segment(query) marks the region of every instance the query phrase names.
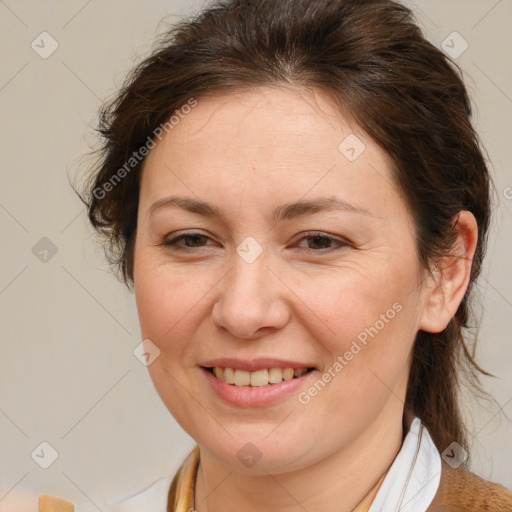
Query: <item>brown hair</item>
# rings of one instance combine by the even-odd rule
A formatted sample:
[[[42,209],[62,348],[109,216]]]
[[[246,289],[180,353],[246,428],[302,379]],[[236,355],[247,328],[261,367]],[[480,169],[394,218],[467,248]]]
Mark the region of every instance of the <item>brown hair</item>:
[[[409,9],[391,0],[230,0],[214,2],[196,17],[181,22],[163,35],[153,52],[131,72],[116,98],[101,109],[99,131],[103,137],[99,161],[87,185],[88,196],[86,200],[90,222],[104,236],[108,258],[120,271],[128,287],[133,281],[133,264],[141,162],[136,162],[113,187],[104,188],[155,130],[193,97],[266,85],[294,85],[328,92],[390,156],[394,166],[394,176],[415,220],[418,258],[427,271],[440,258],[449,254],[456,236],[453,226],[458,211],[468,210],[475,216],[478,227],[478,241],[471,271],[471,283],[455,316],[443,332],[436,334],[419,331],[414,345],[413,358],[405,406],[425,422],[440,452],[455,440],[467,449],[466,434],[457,399],[460,377],[466,374],[477,388],[478,372],[486,373],[476,364],[465,342],[463,333],[468,324],[470,293],[481,268],[490,216],[490,180],[480,145],[470,121],[471,107],[458,67],[423,37]]]

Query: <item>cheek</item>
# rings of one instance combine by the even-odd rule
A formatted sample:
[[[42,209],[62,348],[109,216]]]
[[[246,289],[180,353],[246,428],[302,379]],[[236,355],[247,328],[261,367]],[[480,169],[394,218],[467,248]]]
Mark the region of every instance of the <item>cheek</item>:
[[[192,346],[191,341],[197,329],[200,300],[203,294],[200,286],[195,287],[193,282],[179,277],[179,272],[164,271],[164,266],[153,265],[151,261],[142,258],[137,262],[135,276],[135,294],[142,338],[148,339],[158,347],[160,354],[148,367],[149,374],[161,399],[178,423],[188,432],[194,431],[195,425],[193,410],[194,401],[189,400],[191,396],[201,396],[195,387],[199,384],[189,376]]]
[[[140,281],[135,290],[142,339],[150,339],[160,350],[161,360],[158,362],[173,366],[173,372],[179,367],[178,361],[183,364],[184,354],[189,343],[188,342],[192,334],[191,327],[193,320],[194,309],[192,305],[197,301],[187,293],[188,287],[184,284],[179,282],[153,278],[149,276],[145,279]]]
[[[332,284],[330,301],[326,298],[316,303],[315,310],[323,312],[322,318],[330,328],[320,340],[329,355],[325,361],[318,380],[299,397],[301,404],[305,404],[304,411],[312,411],[311,418],[320,418],[326,429],[334,432],[340,429],[340,419],[352,419],[342,427],[347,437],[353,435],[380,412],[385,404],[391,401],[398,408],[403,406],[408,370],[408,359],[415,338],[417,309],[406,280],[387,283],[377,276],[373,279],[355,279],[344,282],[343,289]]]
[[[165,281],[156,278],[153,271],[144,267],[143,265],[139,265],[138,272],[135,279],[135,295],[141,330],[143,337],[152,339],[154,342],[163,338],[166,332],[176,324],[179,312],[175,307],[178,302],[179,287],[170,287],[165,285]]]
[[[357,339],[363,343],[378,333],[386,333],[410,331],[412,326],[407,327],[408,319],[414,322],[415,311],[414,302],[417,298],[411,285],[415,278],[412,274],[404,275],[381,268],[382,269],[368,269],[364,272],[359,271],[349,273],[341,272],[338,278],[326,281],[321,294],[309,294],[309,301],[311,308],[319,312],[319,317],[330,332],[331,336],[330,346],[338,350],[348,349],[347,342]]]
[[[185,272],[178,267],[167,265],[149,255],[147,257],[141,250],[140,259],[136,260],[134,277],[135,281],[135,295],[142,337],[148,338],[160,349],[161,353],[167,361],[175,369],[181,364],[187,364],[187,353],[193,348],[191,342],[200,324],[202,316],[206,314],[208,292],[213,288],[215,281],[211,275],[198,269],[194,272]]]
[[[143,337],[160,340],[178,323],[180,316],[183,316],[183,305],[186,300],[184,296],[188,290],[183,285],[183,279],[179,278],[179,270],[171,273],[161,261],[156,252],[136,244],[134,264],[134,289],[139,321]]]
[[[335,375],[329,386],[332,397],[341,407],[345,405],[356,410],[375,407],[389,396],[391,391],[402,387],[408,368],[408,359],[417,332],[419,319],[418,310],[419,290],[414,288],[417,277],[414,270],[415,266],[411,264],[405,273],[399,264],[391,268],[369,269],[363,272],[342,275],[338,281],[326,282],[325,293],[318,294],[313,310],[321,312],[320,317],[327,328],[322,330],[324,334],[321,340],[329,355],[324,371]],[[326,400],[323,404],[329,404],[331,400]]]

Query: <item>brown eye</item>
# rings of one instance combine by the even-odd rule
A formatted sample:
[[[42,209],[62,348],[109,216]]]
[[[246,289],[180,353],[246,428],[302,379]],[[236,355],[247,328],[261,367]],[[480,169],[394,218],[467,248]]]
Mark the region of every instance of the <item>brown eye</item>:
[[[327,252],[331,250],[335,250],[343,247],[349,245],[346,241],[340,240],[324,234],[322,233],[311,233],[304,236],[299,240],[307,240],[308,242],[306,249],[314,250],[312,251],[317,252]]]
[[[323,249],[331,247],[332,241],[333,243],[332,239],[322,236],[316,235],[311,237],[307,237],[312,243],[313,247],[308,247],[314,249],[316,248]]]
[[[205,244],[203,243],[210,239],[205,235],[194,233],[190,233],[188,234],[182,234],[178,236],[171,239],[165,241],[163,245],[167,247],[172,247],[173,249],[186,251],[188,248],[192,249],[198,247],[204,247]],[[185,241],[185,245],[180,245],[179,242]]]

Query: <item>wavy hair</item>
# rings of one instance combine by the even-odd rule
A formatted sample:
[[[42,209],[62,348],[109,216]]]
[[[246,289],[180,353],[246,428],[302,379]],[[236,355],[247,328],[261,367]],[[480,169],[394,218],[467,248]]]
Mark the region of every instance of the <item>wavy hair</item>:
[[[131,71],[116,97],[101,108],[98,130],[102,138],[99,156],[87,183],[85,200],[91,225],[103,236],[107,257],[129,287],[133,280],[134,244],[136,230],[140,177],[143,158],[107,193],[97,194],[144,144],[149,136],[192,98],[268,85],[290,85],[324,91],[336,100],[342,112],[348,113],[391,158],[394,178],[415,222],[417,254],[424,270],[432,269],[436,261],[450,254],[456,237],[453,220],[462,209],[474,214],[478,227],[478,240],[467,293],[445,331],[438,333],[419,332],[415,341],[405,407],[423,420],[440,452],[455,440],[467,449],[467,437],[458,400],[459,385],[463,376],[477,388],[479,373],[488,374],[478,366],[464,337],[469,323],[471,295],[482,265],[490,217],[490,177],[480,143],[471,122],[471,105],[458,66],[424,37],[409,9],[393,0],[229,0],[211,2],[206,9],[172,27],[160,37],[150,55]]]

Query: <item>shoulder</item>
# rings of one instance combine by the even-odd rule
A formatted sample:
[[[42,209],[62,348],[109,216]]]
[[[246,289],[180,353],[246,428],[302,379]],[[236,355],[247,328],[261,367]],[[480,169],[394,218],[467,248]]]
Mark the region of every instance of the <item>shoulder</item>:
[[[441,479],[437,493],[427,512],[478,512],[482,511],[491,512],[512,512],[512,493],[501,485],[484,479],[474,474],[462,466],[455,469],[451,468],[444,460],[442,464]]]

